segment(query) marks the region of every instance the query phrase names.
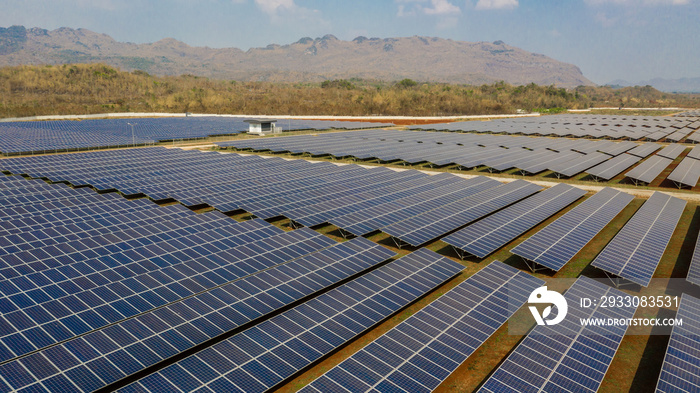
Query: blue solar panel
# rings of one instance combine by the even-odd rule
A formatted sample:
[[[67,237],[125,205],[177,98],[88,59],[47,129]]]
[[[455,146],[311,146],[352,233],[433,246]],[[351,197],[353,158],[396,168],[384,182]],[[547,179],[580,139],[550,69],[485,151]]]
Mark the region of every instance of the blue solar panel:
[[[656,191],[625,225],[622,229],[603,250],[590,265],[643,286],[648,285],[682,214],[687,202]]]
[[[517,180],[510,183],[489,189],[452,203],[443,206],[438,209],[421,214],[383,228],[381,230],[401,242],[414,246],[419,246],[491,213],[539,191],[542,187],[523,180]]]
[[[700,285],[700,234],[697,239],[695,246],[689,269],[686,280],[691,283],[696,285]]]
[[[631,195],[611,188],[606,187],[564,215],[511,250],[512,253],[528,260],[556,271],[560,270],[568,262],[621,211],[635,198]]]
[[[13,388],[47,388],[53,378],[65,376],[67,389],[73,390],[77,387],[86,390],[101,388],[229,331],[250,323],[384,261],[395,254],[363,237],[335,245],[331,240],[310,230],[302,229],[277,236],[280,245],[276,251],[258,253],[251,247],[252,255],[239,257],[238,262],[229,264],[227,271],[217,270],[220,274],[227,273],[226,279],[217,285],[194,294],[180,293],[170,302],[109,325],[90,331],[29,355],[0,365],[0,376],[9,380]],[[13,378],[16,370],[25,367],[36,357],[54,359],[54,351],[60,351],[67,360],[64,364],[58,364],[59,370],[47,370],[44,374],[18,380]],[[300,236],[305,233],[313,237],[304,242]],[[322,251],[314,252],[313,244],[317,244]],[[82,320],[76,318],[68,327]],[[285,240],[282,236],[293,236]]]
[[[479,192],[499,186],[501,182],[481,176],[470,179],[470,180],[454,177],[452,182],[422,193],[405,197],[393,202],[390,202],[349,214],[330,220],[331,223],[339,227],[345,232],[358,236],[364,235],[408,218],[440,208],[445,205],[464,199]]]
[[[149,391],[161,391],[171,386],[182,386],[182,375],[190,375],[187,370],[197,378],[190,378],[185,390],[192,391],[202,387],[217,390],[224,385],[228,391],[262,392],[273,388],[291,376],[315,362],[460,272],[464,267],[429,250],[421,249],[328,292],[273,318],[146,377],[120,390],[124,392]],[[196,365],[202,368],[191,368]]]
[[[332,369],[300,391],[306,393],[350,390],[354,392],[383,391],[431,392],[497,330],[503,325],[512,314],[526,302],[531,292],[545,283],[541,280],[519,271],[498,261],[493,262],[427,306]]]
[[[457,253],[461,255],[468,254],[483,258],[500,248],[520,235],[586,194],[584,190],[565,184],[557,184],[557,185],[521,201],[462,229],[444,238],[443,241],[453,246]]]
[[[673,327],[658,382],[656,388],[656,392],[693,392],[700,391],[700,300],[687,294],[683,294],[681,299],[676,318],[682,321],[682,325],[677,325]]]
[[[537,326],[531,331],[481,387],[480,392],[559,392],[563,391],[582,392],[596,392],[610,364],[627,329],[627,326],[582,326],[580,318],[622,319],[631,318],[637,307],[581,307],[581,298],[598,299],[602,296],[620,296],[624,298],[630,295],[590,279],[582,276],[563,294],[569,306],[567,316],[560,324]]]

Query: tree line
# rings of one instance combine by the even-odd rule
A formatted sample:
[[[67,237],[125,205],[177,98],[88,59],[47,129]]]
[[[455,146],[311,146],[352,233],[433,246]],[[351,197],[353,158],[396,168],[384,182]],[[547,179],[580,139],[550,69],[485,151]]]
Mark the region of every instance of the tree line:
[[[662,93],[649,86],[619,88],[591,86],[582,86],[572,89],[532,84],[517,86],[501,82],[476,86],[439,83],[425,83],[408,79],[392,82],[353,79],[347,80],[331,80],[320,83],[281,83],[214,80],[190,75],[172,76],[152,76],[142,71],[126,72],[101,64],[73,64],[54,66],[21,66],[0,68],[0,117],[18,117],[44,115],[134,112],[152,112],[269,115],[323,115],[346,116],[373,115],[404,116],[434,116],[514,113],[516,110],[554,112],[565,109],[581,109],[604,106],[645,107],[700,107],[700,95]]]

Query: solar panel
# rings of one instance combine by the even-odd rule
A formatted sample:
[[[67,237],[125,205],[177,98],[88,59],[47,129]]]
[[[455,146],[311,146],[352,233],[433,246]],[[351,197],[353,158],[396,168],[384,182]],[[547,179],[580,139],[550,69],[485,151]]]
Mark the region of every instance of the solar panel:
[[[347,359],[302,389],[300,393],[342,391],[346,389],[355,392],[386,391],[431,392],[509,319],[512,314],[526,302],[530,293],[545,282],[497,261],[494,261],[424,308]]]
[[[695,245],[694,251],[689,269],[686,280],[696,285],[700,285],[700,235],[699,235]]]
[[[641,158],[645,158],[661,148],[661,146],[655,143],[644,143],[626,152],[629,154],[637,156]]]
[[[696,186],[700,177],[700,160],[692,158],[686,157],[681,162],[671,173],[667,178],[673,182],[680,188],[684,186],[691,187],[691,188]]]
[[[643,286],[648,285],[664,252],[687,203],[683,200],[656,191],[625,225],[622,229],[603,250],[590,265],[601,269],[608,273],[618,276]]]
[[[692,158],[695,159],[700,160],[700,146],[694,146],[687,155],[686,157]]]
[[[396,239],[399,247],[403,242],[412,246],[418,246],[498,210],[530,195],[542,189],[542,187],[523,180],[517,180],[510,183],[489,189],[452,203],[443,206],[439,209],[420,214],[383,228],[381,230]]]
[[[558,162],[553,165],[548,166],[548,169],[552,170],[559,177],[570,177],[582,172],[589,168],[605,162],[611,158],[604,153],[594,152],[583,156],[578,157],[572,160],[566,160]]]
[[[323,235],[319,238],[298,242],[294,238],[312,230],[302,229],[284,234],[293,236],[285,240],[279,235],[276,241],[287,243],[288,247],[278,246],[279,251],[257,253],[253,247],[251,257],[238,257],[238,263],[231,263],[215,272],[227,276],[216,285],[192,294],[184,293],[172,294],[171,301],[123,320],[111,324],[63,341],[55,345],[0,365],[0,375],[16,389],[27,387],[38,389],[42,386],[46,388],[59,379],[69,389],[93,390],[106,387],[110,384],[136,373],[234,329],[245,326],[328,287],[336,284],[384,261],[394,253],[364,238],[359,238],[343,243],[335,244]],[[59,370],[48,370],[41,374],[18,378],[17,370],[29,367],[34,358],[56,359],[56,351],[62,354]]]
[[[185,386],[188,392],[204,387],[218,391],[262,392],[271,389],[406,306],[460,272],[464,267],[427,249],[421,249],[291,309],[260,324],[146,377],[124,388],[121,392],[146,391],[159,391]]]
[[[686,148],[684,145],[673,143],[675,144],[670,144],[657,153],[657,155],[668,158],[672,160],[676,159]]]
[[[525,259],[556,271],[560,269],[567,263],[633,200],[633,196],[611,188],[606,187],[571,210],[564,215],[511,250],[512,253]]]
[[[343,233],[349,233],[357,236],[361,236],[381,228],[417,215],[439,208],[444,205],[460,200],[484,190],[500,186],[501,182],[481,176],[470,179],[457,178],[449,184],[421,193],[403,198],[396,201],[387,203],[332,219],[330,223],[339,227]]]
[[[656,178],[671,164],[674,160],[656,155],[649,158],[625,174],[626,176],[633,180],[636,185],[640,183],[645,184],[649,184]]]
[[[581,275],[564,295],[569,307],[567,317],[557,325],[536,326],[521,342],[481,387],[479,392],[559,392],[563,391],[582,392],[596,392],[600,385],[627,330],[627,326],[582,326],[580,319],[592,318],[599,319],[620,319],[631,318],[636,311],[636,307],[609,308],[596,306],[587,308],[581,307],[581,298],[597,299],[603,296],[630,296],[625,293]]]
[[[640,161],[641,157],[634,156],[629,154],[623,153],[604,162],[585,171],[589,174],[597,181],[602,180],[609,180],[621,173],[628,168]]]
[[[673,326],[661,371],[656,387],[656,392],[689,392],[700,391],[700,300],[685,293],[683,293],[675,319],[683,320],[682,325]]]
[[[451,245],[460,256],[467,254],[473,255],[479,258],[483,258],[500,248],[520,235],[586,194],[584,190],[565,184],[561,183],[521,201],[462,229],[444,238],[443,241]]]

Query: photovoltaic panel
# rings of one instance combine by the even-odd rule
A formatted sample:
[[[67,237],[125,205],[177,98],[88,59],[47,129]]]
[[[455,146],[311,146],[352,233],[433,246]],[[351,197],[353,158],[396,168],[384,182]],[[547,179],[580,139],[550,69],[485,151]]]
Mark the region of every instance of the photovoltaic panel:
[[[358,238],[347,242],[333,245],[314,253],[306,242],[305,251],[286,249],[287,254],[256,255],[242,262],[257,266],[251,274],[236,275],[232,269],[229,280],[209,290],[176,300],[161,307],[60,343],[29,355],[0,365],[0,376],[14,388],[48,389],[60,382],[68,390],[90,391],[102,388],[232,330],[264,318],[268,315],[384,261],[395,253],[364,238]],[[35,361],[59,360],[58,369],[48,369],[39,374],[26,372]],[[306,228],[289,233],[314,232]],[[233,265],[242,271],[247,264]]]
[[[642,158],[625,153],[623,153],[585,171],[597,180],[609,180],[635,164],[641,160]]]
[[[262,392],[271,389],[406,306],[460,272],[464,267],[427,249],[421,249],[304,303],[294,308],[144,378],[124,388],[120,392],[166,391],[185,386],[188,392],[202,388],[206,391],[231,391]]]
[[[682,325],[673,326],[661,371],[656,387],[656,392],[695,392],[700,391],[700,300],[685,293],[683,293],[675,319],[683,320]]]
[[[381,230],[402,242],[414,246],[418,246],[480,218],[533,194],[544,188],[523,180],[517,180],[510,183],[489,189],[456,202],[445,205],[438,209],[421,214],[383,228]]]
[[[654,155],[643,162],[625,174],[626,176],[633,180],[635,184],[640,183],[644,183],[649,184],[657,177],[671,164],[673,160],[662,156]]]
[[[700,235],[699,235],[695,245],[694,251],[689,269],[686,280],[696,285],[700,285]]]
[[[511,250],[513,254],[556,271],[560,270],[567,263],[634,199],[632,195],[610,188],[606,187],[571,210]]]
[[[524,304],[532,291],[543,285],[544,281],[508,266],[499,261],[494,261],[397,326],[374,341],[302,389],[300,393],[325,392],[373,392],[401,391],[419,393],[432,391],[453,372]]]
[[[625,225],[620,231],[595,259],[591,265],[610,273],[646,287],[649,283],[682,214],[687,202],[656,191]]]
[[[675,183],[680,189],[683,185],[691,188],[696,186],[700,177],[700,160],[692,158],[686,157],[681,162],[671,173],[667,178]]]
[[[700,160],[700,146],[694,146],[687,155],[686,157],[692,158],[695,159]]]
[[[330,220],[330,223],[355,236],[361,236],[406,219],[440,208],[445,205],[461,200],[479,192],[496,187],[503,184],[495,180],[482,176],[478,176],[470,179],[456,178],[448,184],[418,194],[405,197],[401,199],[351,213]]]
[[[670,144],[657,153],[657,155],[668,158],[672,160],[676,159],[686,148],[684,145],[678,144],[672,143],[674,144]]]
[[[568,305],[568,314],[560,324],[549,326],[537,326],[531,331],[481,387],[479,392],[560,392],[564,391],[579,392],[596,392],[600,385],[614,357],[627,329],[627,326],[584,326],[579,320],[589,318],[617,319],[632,318],[637,307],[600,307],[600,304],[587,308],[581,307],[581,298],[598,299],[602,296],[630,296],[623,292],[581,275],[564,295]]]
[[[610,159],[610,156],[599,152],[594,152],[583,156],[578,157],[572,160],[567,160],[558,162],[553,165],[548,166],[548,169],[552,170],[558,177],[570,177],[582,172],[587,169],[605,162]]]
[[[584,190],[565,184],[561,183],[519,202],[462,229],[444,238],[443,241],[453,246],[456,252],[461,255],[468,254],[483,258],[500,248],[520,235],[586,194]]]
[[[661,148],[662,146],[655,143],[644,143],[626,152],[629,154],[644,158],[650,155]]]

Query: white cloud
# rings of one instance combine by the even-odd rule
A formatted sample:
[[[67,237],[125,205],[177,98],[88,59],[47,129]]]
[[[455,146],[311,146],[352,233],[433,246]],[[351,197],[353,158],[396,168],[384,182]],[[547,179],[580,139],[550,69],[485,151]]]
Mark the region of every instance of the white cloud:
[[[444,16],[461,14],[461,8],[453,4],[448,0],[395,0],[394,2],[398,4],[398,9],[397,16],[401,17],[416,16],[417,14],[434,15]]]
[[[433,15],[439,15],[460,14],[462,10],[457,6],[451,3],[447,0],[431,0],[432,7],[426,7],[422,10],[426,13],[424,14]]]
[[[299,7],[294,3],[294,0],[255,0],[255,4],[264,12],[270,15],[277,15],[282,12],[287,11],[291,11]]]
[[[484,10],[505,9],[511,9],[518,8],[519,4],[518,0],[478,0],[475,8],[478,10]]]

